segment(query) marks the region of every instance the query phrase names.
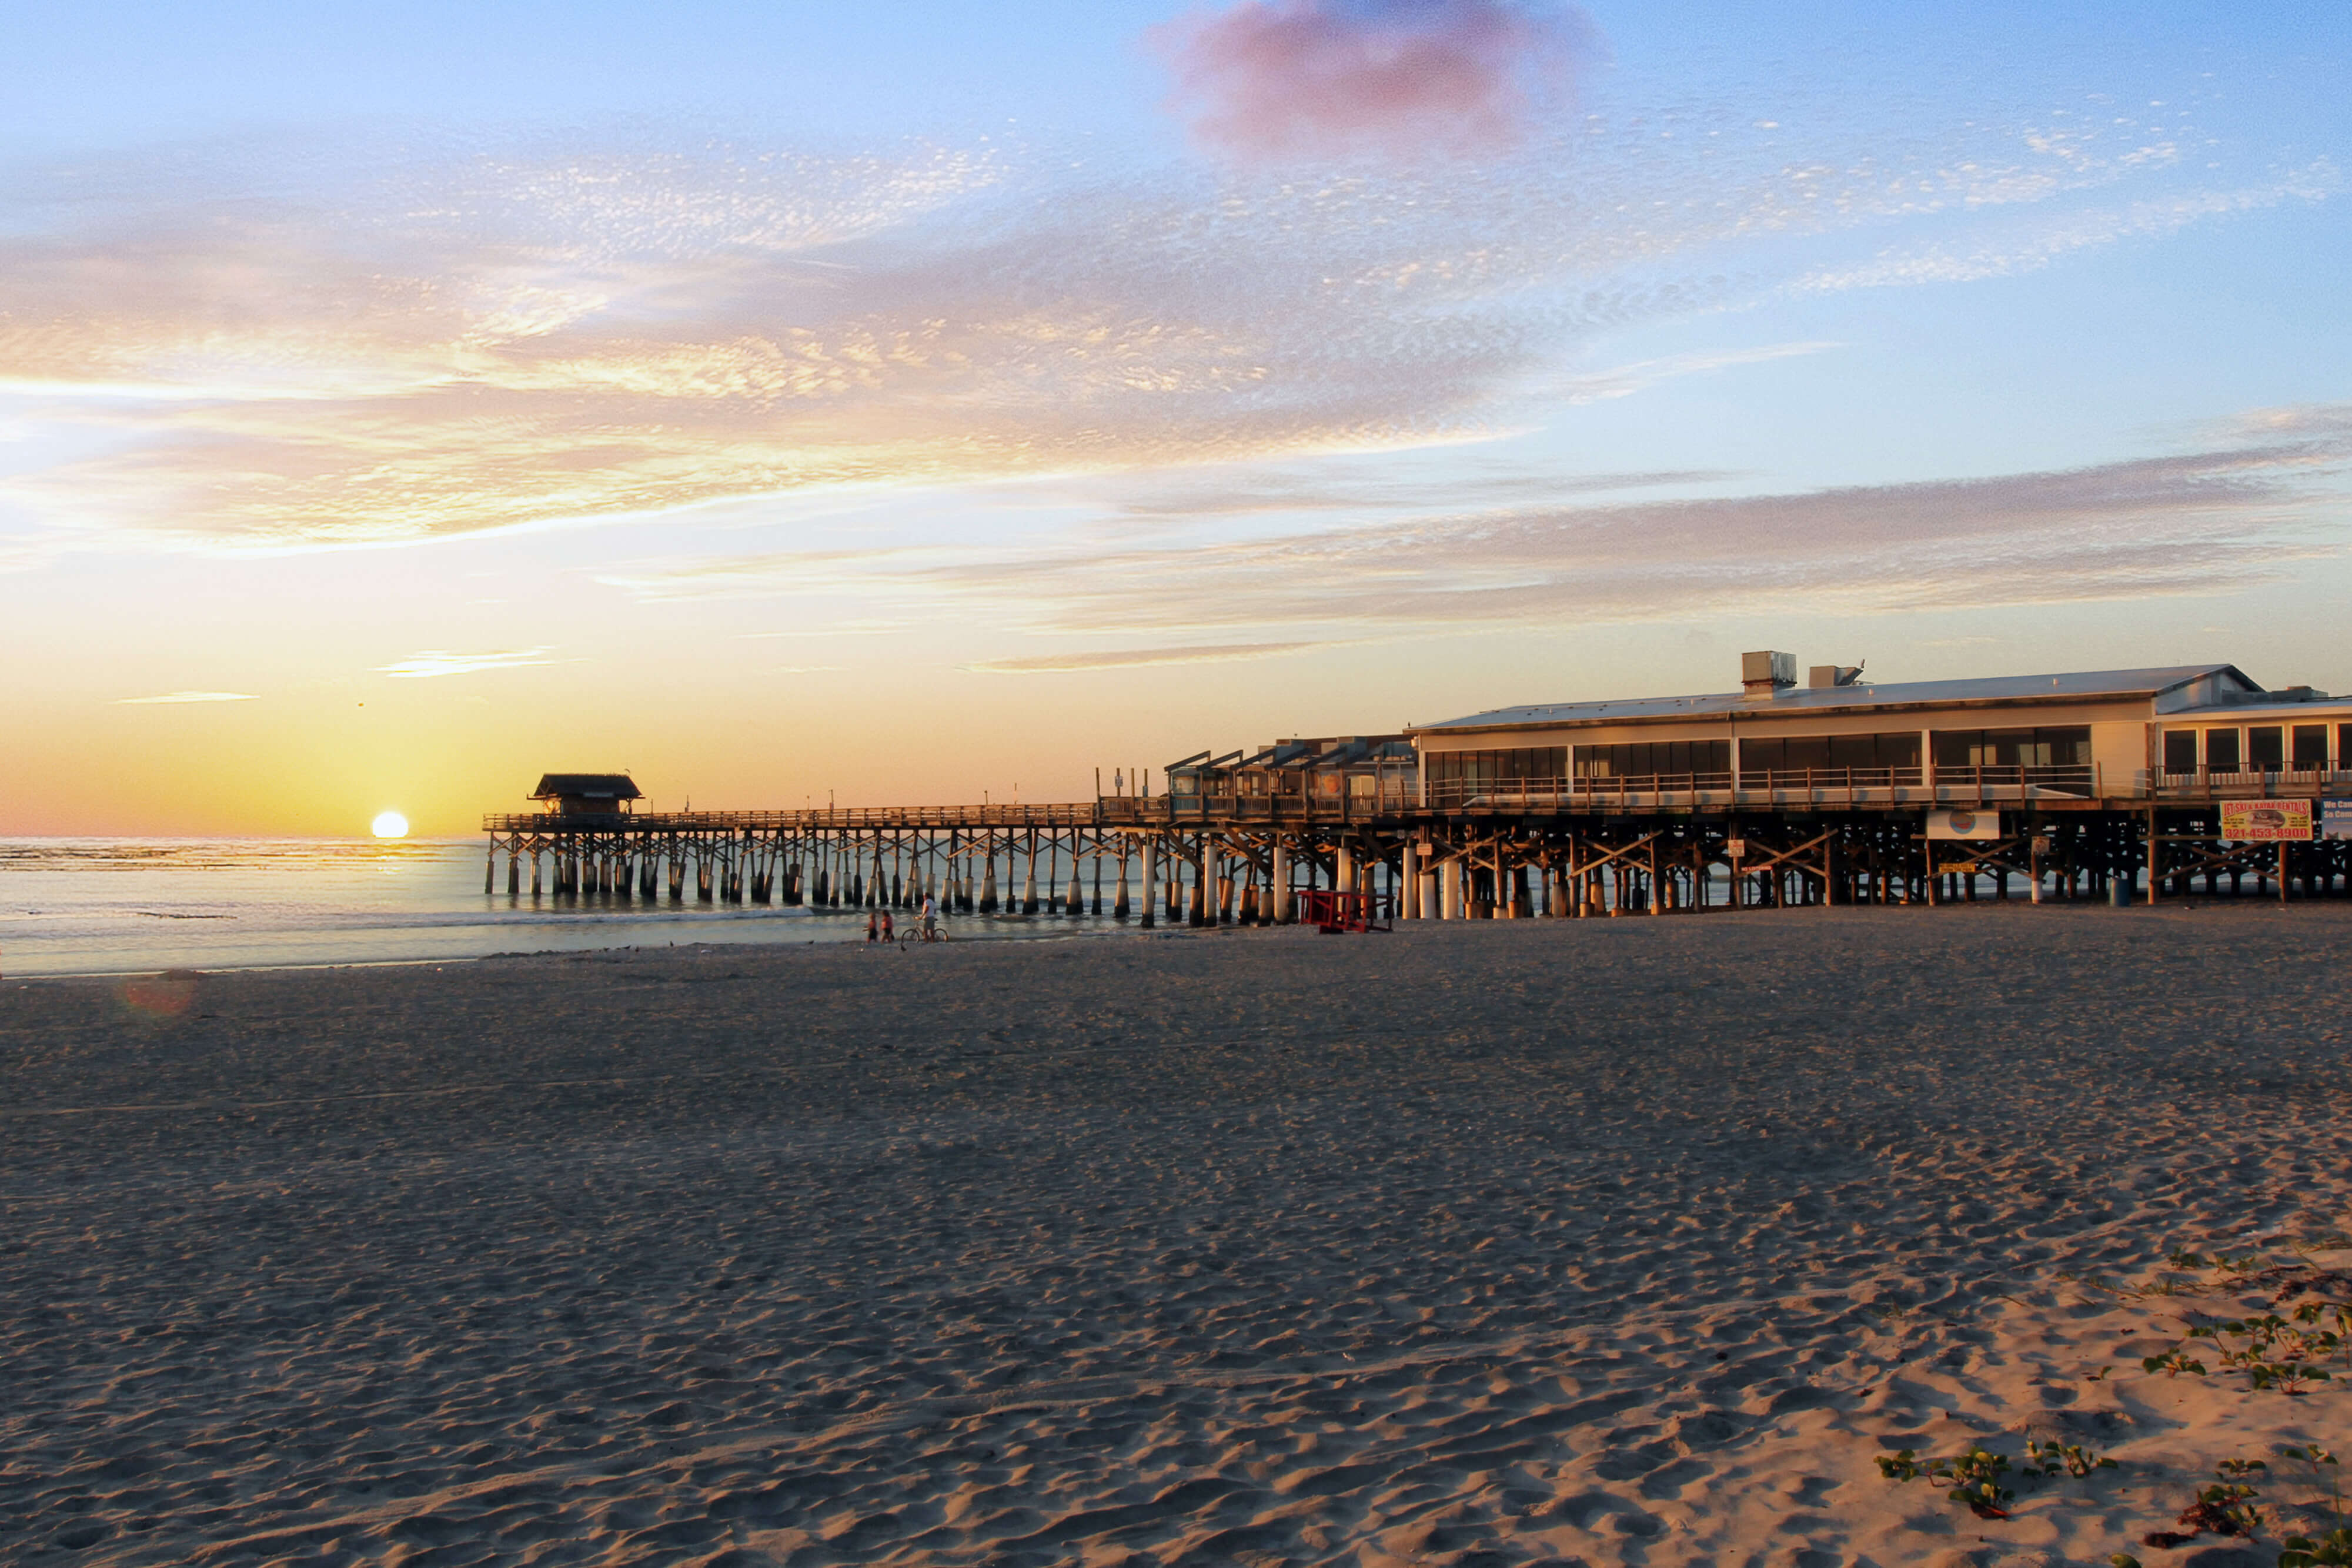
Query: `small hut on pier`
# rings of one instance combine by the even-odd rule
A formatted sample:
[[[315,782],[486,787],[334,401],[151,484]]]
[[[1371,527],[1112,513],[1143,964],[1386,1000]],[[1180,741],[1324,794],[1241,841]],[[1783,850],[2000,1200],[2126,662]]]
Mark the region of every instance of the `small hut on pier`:
[[[613,774],[543,774],[530,798],[540,803],[542,813],[572,817],[614,816],[627,813],[643,795],[627,773]]]

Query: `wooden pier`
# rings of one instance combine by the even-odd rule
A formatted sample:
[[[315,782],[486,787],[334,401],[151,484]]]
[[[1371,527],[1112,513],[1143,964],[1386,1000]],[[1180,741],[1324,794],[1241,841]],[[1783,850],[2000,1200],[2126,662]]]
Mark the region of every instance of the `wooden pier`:
[[[1100,915],[1152,925],[1288,924],[1304,891],[1380,894],[1403,919],[1580,917],[1853,904],[1912,904],[2017,897],[2149,902],[2161,895],[2326,896],[2352,893],[2352,845],[2344,841],[2232,842],[2222,835],[2219,800],[2093,798],[2025,789],[2005,813],[2002,837],[1958,842],[1926,838],[1917,808],[1878,800],[1872,785],[1838,777],[1760,800],[1711,801],[1690,780],[1664,779],[1594,802],[1579,792],[1512,792],[1438,808],[1378,800],[1270,805],[1232,798],[1124,797],[1055,805],[488,817],[485,893],[541,895],[649,903],[794,906],[819,910],[919,909],[929,897],[942,914]],[[1977,779],[1940,787],[1941,798],[1978,799],[1988,787]]]
[[[851,910],[935,906],[943,914],[1130,917],[1144,925],[1288,924],[1305,891],[1371,894],[1403,920],[1657,915],[1717,909],[2053,898],[2140,903],[2185,894],[2311,897],[2352,895],[2352,704],[2300,688],[2267,694],[2227,664],[1870,687],[1857,667],[1822,667],[1801,694],[1785,653],[1744,655],[1745,694],[1502,710],[1393,735],[1298,739],[1170,764],[1161,791],[1050,805],[641,814],[625,775],[547,775],[536,813],[489,817],[485,894],[495,894],[503,856],[507,894],[578,897]]]

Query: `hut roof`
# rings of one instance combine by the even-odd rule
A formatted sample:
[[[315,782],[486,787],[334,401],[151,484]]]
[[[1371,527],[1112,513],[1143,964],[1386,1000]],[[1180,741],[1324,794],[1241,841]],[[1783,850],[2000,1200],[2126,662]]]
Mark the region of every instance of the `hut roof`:
[[[535,800],[563,799],[631,800],[642,798],[642,793],[627,774],[548,774],[542,776],[530,798]]]

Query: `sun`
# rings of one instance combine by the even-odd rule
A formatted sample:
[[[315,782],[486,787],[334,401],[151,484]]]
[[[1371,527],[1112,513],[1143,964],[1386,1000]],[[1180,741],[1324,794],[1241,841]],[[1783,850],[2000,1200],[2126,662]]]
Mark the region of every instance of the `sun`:
[[[409,822],[400,812],[387,810],[375,817],[372,824],[373,836],[381,839],[398,839],[406,837],[409,831]]]

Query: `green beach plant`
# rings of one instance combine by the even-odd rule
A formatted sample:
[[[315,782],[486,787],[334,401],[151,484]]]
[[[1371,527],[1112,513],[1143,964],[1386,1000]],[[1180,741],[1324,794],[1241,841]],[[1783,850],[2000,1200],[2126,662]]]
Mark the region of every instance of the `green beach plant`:
[[[2203,1531],[2251,1540],[2257,1538],[2263,1523],[2259,1490],[2251,1484],[2252,1477],[2268,1470],[2263,1460],[2225,1460],[2216,1468],[2216,1482],[2200,1489],[2194,1500],[2179,1514],[2177,1521],[2184,1530],[2150,1531],[2144,1539],[2146,1544],[2162,1549],[2178,1548]]]
[[[2080,1445],[2044,1444],[2031,1440],[2027,1444],[2027,1461],[2021,1473],[2051,1477],[2063,1474],[2084,1479],[2098,1469],[2117,1468],[2116,1461]]]
[[[1953,1502],[1969,1507],[1979,1518],[2010,1518],[2003,1505],[2014,1500],[2014,1492],[2000,1483],[2011,1468],[2009,1458],[1973,1444],[1960,1455],[1923,1458],[1915,1449],[1905,1448],[1876,1457],[1875,1463],[1884,1478],[1900,1483],[1926,1477],[1931,1486],[1948,1490]],[[2086,1477],[2099,1468],[2114,1468],[2113,1462],[2075,1446],[2028,1444],[2030,1461],[2021,1474],[2035,1478],[2067,1473]]]
[[[2340,1464],[2338,1457],[2331,1450],[2315,1443],[2300,1447],[2287,1446],[2280,1449],[2281,1457],[2303,1461],[2311,1467],[2315,1480],[2325,1467],[2329,1490],[2331,1513],[2341,1519],[2344,1511],[2340,1485]]]
[[[2294,1535],[2285,1539],[2277,1568],[2352,1568],[2352,1528],[2338,1527],[2322,1537]]]
[[[2295,1309],[2294,1319],[2300,1324],[2313,1325],[2315,1338],[2324,1337],[2330,1346],[2342,1354],[2348,1368],[2352,1366],[2352,1304],[2332,1301],[2312,1301],[2304,1302]],[[2331,1320],[2336,1327],[2331,1331],[2318,1331],[2315,1326],[2324,1319]]]
[[[1891,1455],[1877,1456],[1875,1462],[1883,1477],[1897,1482],[1906,1482],[1917,1479],[1926,1472],[1925,1462],[1918,1459],[1916,1450],[1902,1448]]]
[[[2179,1516],[2179,1521],[2220,1535],[2258,1539],[2263,1522],[2261,1492],[2250,1483],[2256,1474],[2268,1471],[2266,1462],[2258,1460],[2224,1460],[2216,1468],[2217,1481],[2200,1490],[2196,1501]]]
[[[1954,1501],[1968,1506],[1980,1517],[2005,1518],[2010,1516],[2000,1505],[2013,1500],[2013,1492],[1999,1484],[2000,1478],[2011,1469],[2009,1459],[1976,1445],[1951,1460],[1931,1462],[1930,1481],[1935,1485],[1938,1472],[1935,1467],[1940,1463]]]
[[[2315,1382],[2329,1380],[2330,1374],[2315,1364],[2336,1352],[2340,1336],[2331,1332],[2297,1327],[2274,1312],[2192,1327],[2189,1335],[2214,1341],[2222,1366],[2245,1371],[2256,1390],[2274,1388],[2290,1396],[2300,1396]]]
[[[2201,1376],[2207,1375],[2207,1370],[2202,1362],[2189,1358],[2178,1350],[2164,1354],[2144,1357],[2142,1361],[2143,1371],[2151,1374],[2161,1371],[2169,1378],[2187,1373]]]

